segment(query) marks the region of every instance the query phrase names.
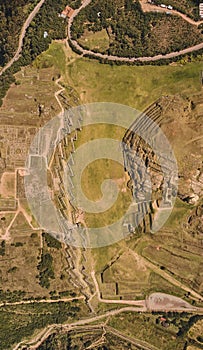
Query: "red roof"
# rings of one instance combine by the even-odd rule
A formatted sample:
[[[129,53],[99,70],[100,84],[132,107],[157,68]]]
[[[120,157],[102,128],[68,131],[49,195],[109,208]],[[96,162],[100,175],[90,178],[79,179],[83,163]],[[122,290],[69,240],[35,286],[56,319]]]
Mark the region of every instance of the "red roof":
[[[62,14],[65,16],[70,18],[74,12],[74,9],[70,8],[72,7],[67,6],[66,7],[63,11]]]
[[[166,321],[166,318],[162,317],[161,316],[160,321]]]

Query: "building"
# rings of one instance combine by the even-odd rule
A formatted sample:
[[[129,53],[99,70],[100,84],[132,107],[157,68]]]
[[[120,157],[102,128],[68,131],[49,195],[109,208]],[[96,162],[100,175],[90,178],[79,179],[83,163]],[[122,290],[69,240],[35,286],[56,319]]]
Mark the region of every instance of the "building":
[[[67,18],[69,18],[73,15],[74,11],[74,9],[70,8],[72,7],[67,6],[66,7],[62,12],[60,16],[60,17],[65,18],[69,17]]]

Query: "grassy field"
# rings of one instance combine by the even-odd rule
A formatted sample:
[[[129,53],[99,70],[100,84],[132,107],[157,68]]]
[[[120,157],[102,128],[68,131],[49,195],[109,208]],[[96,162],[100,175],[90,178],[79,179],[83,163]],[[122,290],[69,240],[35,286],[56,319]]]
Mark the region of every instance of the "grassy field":
[[[109,48],[109,38],[107,33],[105,29],[101,29],[103,30],[93,33],[95,32],[91,32],[85,31],[84,33],[78,41],[83,47],[87,46],[90,50],[94,50],[103,52]]]
[[[123,167],[116,161],[105,159],[98,159],[88,165],[82,173],[81,182],[82,189],[87,198],[93,201],[99,201],[102,197],[101,186],[103,182],[108,179],[112,179],[115,184],[116,184],[119,191],[118,197],[113,206],[107,210],[99,214],[87,213],[85,215],[85,221],[89,227],[99,227],[111,224],[121,218],[128,208],[132,200],[131,192],[127,187],[128,178],[125,173]],[[90,141],[102,138],[108,138],[121,141],[125,131],[123,128],[112,125],[98,124],[84,127],[81,133],[78,133],[78,138],[76,142],[76,149],[82,145]]]
[[[80,57],[74,53],[62,43],[58,43],[53,42],[47,51],[39,56],[34,62],[34,66],[38,68],[46,66],[54,66],[59,69],[63,76],[63,81],[68,84],[78,92],[82,103],[97,102],[112,102],[125,104],[139,109],[143,109],[162,95],[179,94],[185,96],[194,94],[201,91],[200,77],[200,73],[203,68],[202,61],[189,63],[183,65],[179,64],[164,66],[121,66],[101,64],[98,61]]]
[[[56,115],[60,110],[54,94],[59,88],[55,83],[57,77],[61,74],[66,88],[77,92],[81,103],[106,101],[125,104],[142,110],[163,94],[180,94],[188,96],[201,91],[200,78],[200,72],[203,68],[202,62],[158,67],[154,66],[136,67],[103,65],[95,61],[80,57],[72,52],[63,43],[51,43],[49,50],[38,57],[31,67],[26,67],[16,75],[19,84],[11,87],[5,99],[0,116],[14,125],[40,125],[41,121],[37,113],[38,103],[45,104],[45,113],[43,119],[43,123]],[[196,277],[201,277],[201,261],[199,241],[184,233],[183,225],[192,208],[178,200],[175,208],[165,227],[153,236],[148,234],[117,243],[109,247],[104,247],[93,251],[95,270],[98,279],[103,269],[107,267],[105,279],[109,283],[120,281],[120,289],[125,292],[128,285],[131,293],[129,281],[146,282],[141,292],[144,296],[155,291],[167,292],[176,295],[183,296],[183,292],[149,269],[139,265],[139,260],[133,259],[124,253],[129,248],[159,265],[163,265],[175,274],[176,278],[183,278],[192,284]],[[19,300],[25,297],[50,297],[50,292],[57,296],[58,292],[72,291],[72,285],[68,278],[66,255],[65,251],[48,247],[44,241],[44,248],[53,258],[53,267],[56,278],[52,281],[49,289],[41,288],[39,283],[37,266],[40,260],[41,242],[39,233],[34,233],[21,213],[11,227],[11,241],[6,243],[6,250],[0,264],[2,289],[7,295],[24,292],[23,295],[12,296]],[[28,306],[12,308],[5,307],[0,310],[0,339],[2,349],[9,349],[10,344],[20,340],[24,337],[30,336],[35,329],[43,328],[50,323],[67,320],[68,308],[63,304],[62,311],[59,307],[43,306]],[[122,167],[112,161],[96,161],[88,166],[83,174],[83,190],[90,199],[97,200],[101,195],[100,184],[107,178],[111,177],[119,184],[120,190],[117,205],[105,213],[98,216],[86,217],[87,223],[92,226],[113,221],[124,212],[131,196],[129,192],[122,192],[122,187],[125,183],[118,182],[125,176]],[[111,319],[111,325],[119,329],[123,329],[127,334],[140,337],[144,340],[152,339],[152,343],[163,350],[183,349],[183,340],[174,339],[172,335],[155,327],[155,323],[141,315],[133,314],[128,317],[123,315]],[[124,129],[100,125],[98,128],[92,127],[83,130],[77,142],[76,147],[97,137],[111,137],[117,139],[122,139]],[[14,215],[7,214],[1,222],[0,231],[2,235]],[[13,181],[8,185],[4,183],[4,192],[13,189]],[[109,266],[118,257],[122,258],[110,270]],[[87,316],[88,312],[85,308],[83,316]],[[11,334],[9,343],[7,339],[7,334]],[[26,140],[22,144],[25,148]],[[3,293],[2,300],[5,300]],[[13,118],[11,123],[11,113]]]
[[[182,350],[184,345],[184,339],[179,339],[175,337],[175,332],[171,331],[171,333],[162,327],[155,325],[155,317],[148,315],[144,315],[136,314],[136,321],[133,313],[125,313],[111,318],[109,324],[111,327],[115,328],[128,336],[131,336],[141,340],[149,343],[155,346],[161,350]]]
[[[191,327],[188,333],[188,334],[190,337],[191,338],[197,341],[198,341],[197,337],[203,334],[203,320],[199,320],[196,324]],[[203,337],[199,343],[202,344],[203,342]]]
[[[0,195],[5,198],[14,197],[15,195],[15,173],[4,173],[1,179],[0,191]]]
[[[44,68],[53,67],[59,71],[60,73],[65,74],[65,66],[66,58],[63,46],[62,47],[61,43],[53,42],[49,47],[49,49],[45,52],[38,56],[34,62],[33,66],[39,69]]]
[[[15,292],[22,291],[24,292],[24,298],[33,298],[37,297],[42,298],[50,298],[50,292],[54,292],[55,296],[60,295],[57,293],[67,291],[68,295],[73,290],[73,286],[70,284],[69,275],[66,269],[68,266],[66,259],[66,254],[64,249],[58,249],[50,247],[43,241],[44,254],[49,253],[53,259],[52,265],[54,274],[54,278],[50,280],[50,288],[44,288],[39,285],[39,271],[37,267],[39,263],[41,255],[41,241],[39,232],[33,232],[21,212],[17,217],[12,226],[10,232],[12,237],[11,241],[6,243],[5,255],[0,260],[1,280],[2,301],[7,299],[6,293],[9,300],[9,290],[14,301],[22,298],[15,297]],[[7,215],[4,215],[5,221],[0,221],[0,232],[5,230],[4,223],[8,221]]]
[[[126,104],[141,110],[153,102],[162,95],[175,94],[181,94],[184,96],[192,94],[201,90],[200,77],[200,72],[203,67],[203,62],[191,63],[182,66],[178,65],[174,66],[146,66],[136,67],[103,65],[96,61],[82,58],[76,61],[68,66],[68,75],[71,83],[77,91],[83,103],[96,102],[110,102]]]
[[[167,227],[175,229],[179,225],[180,225],[183,220],[187,218],[190,213],[193,207],[192,205],[185,203],[178,198],[177,197],[174,208],[172,212],[165,225]]]

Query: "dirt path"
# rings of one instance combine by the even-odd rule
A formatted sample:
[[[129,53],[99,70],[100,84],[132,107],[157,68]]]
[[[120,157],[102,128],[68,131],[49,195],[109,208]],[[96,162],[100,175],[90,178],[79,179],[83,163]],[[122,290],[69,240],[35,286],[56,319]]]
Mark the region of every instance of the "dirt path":
[[[182,50],[163,55],[161,54],[150,57],[142,57],[134,58],[122,57],[92,52],[94,51],[84,49],[79,45],[77,41],[72,39],[71,31],[71,27],[74,19],[81,10],[89,4],[90,4],[91,0],[85,0],[80,8],[77,9],[69,20],[68,25],[68,38],[73,46],[83,54],[81,55],[89,55],[93,58],[99,58],[109,60],[109,61],[128,62],[132,63],[137,62],[145,62],[156,61],[164,59],[169,59],[173,58],[190,53],[194,51],[199,51],[197,50],[203,49],[203,42],[199,44],[193,46]],[[174,10],[170,13],[180,16],[184,19],[190,23],[197,25],[198,25],[203,22],[203,21],[197,22],[194,21],[181,13],[177,11]],[[169,10],[167,9],[163,9],[159,7],[155,6],[155,11],[169,12]],[[141,3],[144,11],[144,6],[146,6],[146,0],[142,0]],[[146,11],[151,11],[152,11],[153,7],[149,10],[149,7],[145,7]],[[152,6],[154,5],[150,5],[148,6]]]
[[[18,199],[18,208],[13,218],[6,229],[4,236],[3,234],[1,238],[2,239],[7,241],[11,239],[10,234],[10,230],[16,219],[19,213],[22,213],[26,220],[29,225],[33,231],[38,231],[43,228],[38,227],[34,227],[32,224],[32,218],[21,205]],[[3,213],[5,212],[0,212]]]
[[[157,274],[164,278],[164,279],[168,281],[172,284],[178,287],[187,292],[189,292],[196,298],[202,301],[203,301],[203,297],[199,294],[193,290],[189,287],[186,286],[182,283],[177,280],[166,272],[162,270],[160,270],[160,268],[145,258],[144,257],[140,257],[143,262],[143,264],[149,268]],[[132,249],[131,252],[132,254],[136,254]]]
[[[113,316],[119,314],[123,312],[140,312],[143,310],[133,307],[124,307],[119,309],[108,311],[102,315],[94,316],[76,321],[72,323],[64,324],[57,324],[49,325],[46,329],[42,331],[37,335],[29,342],[23,341],[17,344],[13,349],[13,350],[17,350],[22,348],[22,344],[23,345],[29,346],[29,350],[36,350],[48,336],[57,330],[69,331],[72,330],[78,326],[80,326],[87,325],[93,322],[101,320],[109,316]]]
[[[111,333],[124,340],[129,342],[134,345],[137,346],[141,347],[144,350],[159,350],[158,348],[142,340],[132,337],[125,335],[113,328],[109,326],[107,326],[106,329]]]
[[[65,324],[61,324],[55,325],[57,324],[50,325],[44,330],[39,333],[29,342],[23,341],[18,344],[17,344],[13,350],[20,350],[23,344],[24,345],[29,346],[29,350],[36,350],[42,343],[47,337],[56,331],[64,331],[69,332],[67,331],[73,330],[78,326],[88,325],[88,324],[101,320],[110,316],[114,316],[124,312],[143,312],[143,308],[138,308],[134,307],[130,306],[132,307],[124,307],[114,310],[108,311],[103,314],[79,320],[72,323]],[[145,350],[155,350],[155,347],[148,345],[148,349]],[[119,333],[119,336],[125,337],[123,334],[116,330],[113,332]],[[178,311],[185,311],[185,308],[183,308]],[[145,343],[145,346],[147,346],[147,343]],[[169,310],[163,310],[166,311],[171,311]],[[103,324],[101,324],[102,328]],[[141,342],[140,339],[139,342]],[[191,312],[193,311],[192,309]]]
[[[19,59],[20,55],[23,45],[23,40],[25,36],[26,32],[27,29],[37,13],[38,13],[45,0],[40,0],[40,1],[35,7],[28,17],[24,23],[22,28],[21,31],[19,39],[18,47],[16,52],[12,59],[6,64],[0,72],[0,76],[9,68],[11,67],[13,63]]]
[[[57,79],[55,83],[56,83],[56,84],[59,88],[59,90],[54,93],[56,94],[54,94],[57,101],[61,109],[61,113],[63,114],[64,113],[64,109],[60,100],[58,96],[66,89],[60,85],[60,82],[62,78],[62,75],[61,77]]]
[[[80,297],[69,298],[51,299],[32,300],[24,300],[17,302],[6,302],[0,303],[0,307],[7,306],[23,305],[30,304],[47,303],[67,302],[70,302],[74,300],[78,300],[85,299],[85,297],[83,296],[78,296]]]
[[[165,13],[169,13],[173,15],[176,15],[183,18],[184,20],[193,25],[198,26],[203,23],[203,19],[202,21],[195,21],[191,19],[191,18],[180,12],[176,10],[170,10],[166,8],[162,8],[159,6],[152,4],[151,4],[146,0],[139,0],[142,8],[143,12],[154,12]]]

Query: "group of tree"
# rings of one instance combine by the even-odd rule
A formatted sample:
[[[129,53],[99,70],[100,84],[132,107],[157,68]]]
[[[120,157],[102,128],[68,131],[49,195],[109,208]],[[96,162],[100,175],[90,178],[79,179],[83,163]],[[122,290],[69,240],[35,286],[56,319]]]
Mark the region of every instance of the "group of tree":
[[[49,288],[50,286],[50,279],[54,279],[55,278],[54,274],[53,265],[53,258],[50,253],[45,253],[44,250],[42,250],[41,259],[37,267],[39,271],[39,282],[42,287]]]
[[[5,255],[6,244],[5,240],[2,240],[0,244],[0,255],[3,256]]]
[[[57,302],[50,304],[36,303],[29,305],[16,306],[16,308],[12,307],[12,312],[6,306],[0,310],[0,342],[2,350],[7,350],[13,348],[14,344],[18,343],[24,338],[30,337],[37,329],[41,329],[46,327],[51,324],[60,324],[75,319],[79,318],[78,314],[80,311],[80,307],[77,305],[73,307],[70,302]],[[56,350],[56,346],[54,349]]]
[[[19,36],[22,25],[30,11],[31,11],[34,0],[5,0],[0,2],[0,20],[1,24],[0,39],[0,66],[4,66],[9,60],[13,55],[16,49],[18,37]]]
[[[51,235],[49,233],[45,232],[44,233],[43,231],[42,236],[45,240],[46,243],[48,247],[52,248],[56,248],[57,250],[61,248],[62,246],[60,242],[61,241],[59,241]]]
[[[199,29],[179,17],[166,15],[165,13],[143,13],[139,0],[124,0],[120,2],[116,0],[94,0],[85,8],[81,12],[74,20],[72,27],[72,34],[75,41],[79,38],[87,31],[97,32],[105,28],[109,36],[109,48],[104,51],[97,49],[100,52],[121,57],[129,57],[152,56],[160,54],[166,54],[170,52],[177,51],[201,42],[203,37]]]
[[[166,5],[171,5],[173,8],[174,9],[185,14],[195,20],[199,20],[199,0],[185,0],[181,1],[177,0],[153,0],[153,2],[157,5],[165,4]]]
[[[2,99],[9,87],[15,80],[14,75],[21,67],[29,64],[43,51],[47,50],[52,40],[58,39],[62,39],[66,37],[66,28],[67,24],[66,19],[59,17],[59,15],[67,4],[67,0],[46,0],[38,13],[34,18],[27,30],[23,43],[23,47],[20,58],[4,73],[0,77],[0,106],[2,103]],[[20,0],[7,0],[3,1],[0,1],[1,31],[0,36],[0,66],[4,66],[11,58],[16,50],[18,45],[18,40],[22,25],[28,14],[28,12],[23,11],[23,5],[33,7],[33,2],[36,6],[36,1]],[[45,31],[49,34],[45,39],[44,35]]]

